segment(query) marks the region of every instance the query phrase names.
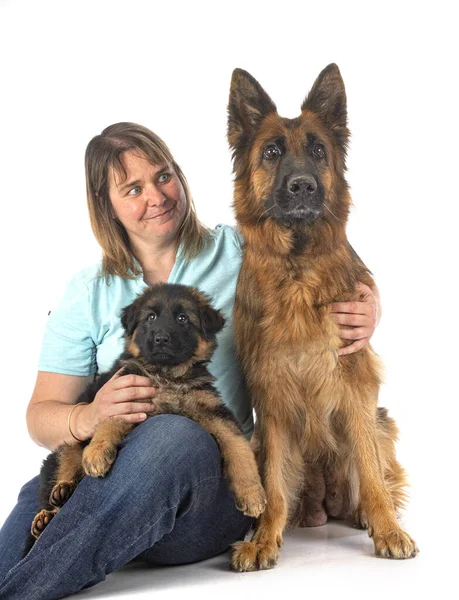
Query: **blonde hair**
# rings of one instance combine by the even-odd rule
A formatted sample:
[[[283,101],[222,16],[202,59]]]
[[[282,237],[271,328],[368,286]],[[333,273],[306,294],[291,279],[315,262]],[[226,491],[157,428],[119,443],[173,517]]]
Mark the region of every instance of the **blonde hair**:
[[[144,127],[133,123],[122,122],[109,126],[91,140],[86,148],[85,161],[87,199],[91,226],[96,239],[103,251],[101,275],[107,278],[111,275],[117,275],[124,278],[136,278],[141,272],[131,247],[128,235],[123,225],[113,217],[113,210],[109,194],[109,178],[112,171],[126,177],[127,175],[120,156],[126,151],[137,150],[154,165],[166,163],[172,166],[184,189],[186,198],[186,211],[178,233],[178,243],[182,245],[182,254],[187,261],[195,257],[206,247],[211,233],[198,219],[187,181],[180,167],[174,160],[168,147],[156,134]]]

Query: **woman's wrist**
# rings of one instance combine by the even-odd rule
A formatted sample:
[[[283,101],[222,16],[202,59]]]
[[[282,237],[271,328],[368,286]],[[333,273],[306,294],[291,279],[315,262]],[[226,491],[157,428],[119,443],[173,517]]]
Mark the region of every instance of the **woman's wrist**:
[[[91,406],[86,403],[79,403],[72,408],[73,412],[69,413],[69,432],[75,440],[82,442],[92,438],[94,431],[94,427],[92,424],[92,413]]]

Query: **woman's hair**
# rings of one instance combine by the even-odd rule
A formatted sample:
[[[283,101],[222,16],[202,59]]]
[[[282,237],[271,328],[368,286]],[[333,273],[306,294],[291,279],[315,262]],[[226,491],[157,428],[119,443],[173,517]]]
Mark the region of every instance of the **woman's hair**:
[[[99,135],[95,136],[88,144],[85,156],[85,164],[88,208],[92,230],[103,252],[101,276],[117,275],[124,278],[134,278],[142,273],[133,253],[126,230],[119,220],[115,218],[109,194],[109,178],[113,171],[126,179],[127,175],[120,156],[125,152],[136,150],[154,165],[166,163],[172,166],[184,189],[186,198],[186,211],[178,233],[178,243],[182,243],[182,253],[186,260],[196,257],[206,245],[210,237],[210,232],[198,219],[186,178],[165,143],[155,134],[146,128],[136,124],[124,122],[109,126]]]

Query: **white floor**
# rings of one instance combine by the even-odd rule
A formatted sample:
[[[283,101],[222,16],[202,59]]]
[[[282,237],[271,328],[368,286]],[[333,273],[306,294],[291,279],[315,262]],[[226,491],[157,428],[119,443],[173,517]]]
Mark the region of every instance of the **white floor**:
[[[77,596],[89,600],[98,598],[123,600],[129,598],[141,599],[153,597],[162,599],[197,598],[277,598],[287,595],[296,597],[344,600],[348,598],[388,598],[397,600],[419,596],[444,600],[459,598],[458,584],[454,582],[457,566],[452,550],[455,544],[446,521],[436,527],[434,522],[425,520],[422,528],[415,510],[410,511],[410,518],[404,519],[403,526],[416,540],[421,551],[415,559],[398,561],[376,558],[373,554],[373,544],[366,533],[352,528],[341,522],[331,522],[321,528],[296,530],[286,534],[279,564],[274,570],[251,573],[235,573],[228,570],[229,553],[201,563],[177,567],[148,568],[136,565],[130,566],[108,576],[106,581],[91,589],[82,592]]]

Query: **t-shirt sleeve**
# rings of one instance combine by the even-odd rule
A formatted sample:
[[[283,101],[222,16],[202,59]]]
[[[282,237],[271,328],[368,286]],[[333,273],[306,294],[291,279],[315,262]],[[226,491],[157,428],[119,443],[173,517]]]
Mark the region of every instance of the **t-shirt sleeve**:
[[[97,371],[96,352],[96,345],[92,337],[89,312],[89,292],[88,285],[78,274],[70,282],[59,305],[50,312],[46,326],[39,361],[38,370],[71,375],[85,376],[93,374]]]

